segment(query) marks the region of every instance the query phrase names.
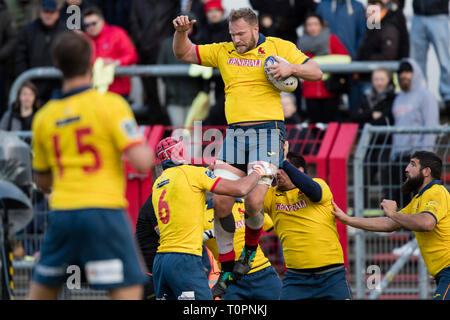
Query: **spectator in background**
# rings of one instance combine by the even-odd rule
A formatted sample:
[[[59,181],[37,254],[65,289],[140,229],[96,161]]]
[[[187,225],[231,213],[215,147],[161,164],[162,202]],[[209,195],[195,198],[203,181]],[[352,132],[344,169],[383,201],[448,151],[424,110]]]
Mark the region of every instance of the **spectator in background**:
[[[393,15],[399,29],[400,35],[400,39],[403,39],[399,43],[399,53],[402,58],[409,57],[410,53],[410,46],[409,31],[407,25],[406,18],[403,12],[404,4],[404,0],[382,0],[383,3],[388,11],[388,15]]]
[[[0,117],[7,108],[7,98],[6,96],[9,70],[8,69],[8,60],[11,58],[16,46],[17,38],[17,30],[16,25],[5,4],[4,0],[0,0]]]
[[[29,23],[36,19],[39,15],[41,0],[5,0],[4,2],[6,3],[9,11],[13,17],[17,25],[18,30],[20,31]]]
[[[180,12],[187,12],[192,14],[197,17],[197,24],[198,22],[202,26],[206,24],[206,20],[205,9],[204,7],[206,3],[210,2],[210,0],[180,0],[181,4]]]
[[[228,22],[224,17],[224,9],[220,0],[209,0],[204,6],[204,13],[206,16],[206,23],[200,26],[197,40],[199,44],[203,44],[225,42],[231,41],[231,37],[229,33]],[[205,79],[205,86],[204,90],[208,93],[212,81],[214,84],[215,105],[211,107],[209,116],[205,120],[205,124],[210,125],[226,125],[225,110],[224,112],[225,104],[225,90],[223,81],[221,77],[216,77],[207,82]]]
[[[304,35],[299,39],[298,47],[307,55],[311,58],[320,56],[337,55],[349,55],[345,47],[336,35],[332,34],[329,29],[324,27],[324,23],[322,17],[317,14],[311,14],[306,18]],[[302,86],[302,94],[306,101],[307,115],[311,123],[321,122],[326,123],[333,121],[339,121],[340,119],[338,108],[340,102],[340,98],[338,94],[330,92],[327,88],[324,81],[323,80],[314,82],[308,81],[303,81]]]
[[[205,24],[200,26],[197,38],[198,44],[212,43],[216,42],[231,41],[231,37],[229,33],[228,26],[228,21],[224,17],[224,9],[222,5],[221,0],[209,0],[204,6],[204,12],[207,19]]]
[[[342,42],[346,48],[352,59],[356,58],[357,52],[365,32],[366,28],[366,17],[365,10],[361,2],[354,0],[323,0],[317,5],[316,13],[320,15],[329,27],[331,33],[336,35]]]
[[[358,123],[361,129],[367,123],[374,125],[388,126],[394,124],[392,112],[393,103],[396,95],[391,72],[382,68],[373,71],[371,77],[371,87],[367,88],[364,93],[362,98],[362,102],[350,117],[352,121]],[[379,173],[378,180],[379,184],[384,185],[389,185],[389,173],[385,165],[389,160],[390,151],[388,147],[392,144],[391,135],[386,135],[380,134],[374,136],[374,140],[370,144],[378,146],[372,149],[365,160],[371,164],[364,170],[365,185],[374,185],[377,178],[377,173]],[[370,205],[368,193],[365,193],[366,199],[366,205]]]
[[[11,131],[31,131],[31,125],[34,115],[40,106],[40,102],[37,88],[32,82],[28,81],[23,84],[19,90],[15,101],[13,105],[12,110],[7,111],[3,116],[0,121],[0,130]]]
[[[427,74],[428,50],[431,42],[433,46],[439,62],[440,70],[440,80],[439,91],[445,104],[448,115],[450,115],[450,46],[449,17],[449,0],[414,0],[413,3],[414,14],[411,29],[411,49],[412,57],[416,60],[426,78]]]
[[[401,11],[395,11],[389,10],[382,0],[369,0],[367,10],[368,19],[372,21],[372,14],[380,15],[379,20],[380,25],[372,28],[367,28],[357,54],[357,60],[364,61],[381,61],[400,60],[409,56],[409,34],[403,30],[407,30],[406,21]],[[363,73],[358,75],[358,84],[354,83],[354,90],[360,90],[358,99],[356,101],[357,105],[361,105],[361,99],[365,90],[371,87],[370,73]]]
[[[174,0],[133,0],[131,8],[130,19],[130,34],[133,38],[135,44],[139,55],[139,64],[145,65],[156,64],[160,48],[163,40],[173,34],[173,28],[172,21],[180,11],[180,1]],[[169,124],[169,120],[167,115],[161,107],[158,96],[156,77],[143,77],[143,83],[145,94],[145,101],[149,109],[149,118],[150,124]]]
[[[16,72],[18,75],[31,68],[53,66],[50,50],[52,43],[57,36],[65,30],[65,26],[59,23],[59,12],[56,1],[52,0],[43,0],[41,6],[38,19],[29,24],[20,32],[17,43],[16,60]],[[52,79],[44,80],[36,80],[35,84],[38,89],[43,104],[47,102],[52,96],[55,90],[61,88],[61,81]]]
[[[187,78],[183,76],[179,77],[162,77],[165,84],[165,102],[168,115],[172,126],[183,126],[185,122],[188,112],[194,99],[203,88],[203,83],[202,78]],[[164,40],[162,44],[157,62],[159,64],[186,64],[175,57],[172,46],[173,40],[173,35]],[[189,37],[194,37],[196,33],[196,26],[190,30]]]
[[[87,0],[65,0],[63,5],[61,6],[60,13],[60,20],[62,25],[66,26],[67,24],[68,19],[72,16],[73,12],[67,12],[68,7],[75,5],[79,7],[80,11],[80,12],[84,12],[87,8],[94,6],[95,5],[91,2]]]
[[[395,126],[400,127],[430,127],[439,125],[439,110],[437,101],[432,92],[426,87],[426,83],[420,67],[412,58],[402,59],[399,67],[398,74],[401,91],[395,98],[392,111],[394,119]],[[432,134],[394,134],[393,139],[391,155],[391,159],[394,163],[392,170],[392,178],[391,185],[399,187],[393,190],[392,197],[390,193],[384,197],[387,199],[393,199],[403,207],[410,199],[400,194],[400,186],[404,179],[404,173],[403,169],[410,159],[413,152],[420,150],[433,151],[435,142],[436,135]]]
[[[260,31],[267,36],[276,36],[297,44],[297,33],[296,29],[304,23],[307,15],[315,10],[317,5],[314,0],[280,0],[276,1],[270,0],[249,0],[254,10],[258,10]]]
[[[355,59],[357,55],[357,51],[359,47],[366,30],[366,16],[364,7],[361,2],[354,0],[322,0],[317,7],[316,11],[323,19],[325,23],[329,26],[330,32],[338,37],[344,45],[351,57]],[[358,106],[361,92],[356,79],[352,79],[351,83],[351,89],[349,95],[349,107],[351,111]]]
[[[369,123],[373,125],[393,125],[394,123],[392,112],[392,107],[396,94],[391,72],[386,69],[380,68],[373,71],[371,77],[371,87],[365,90],[361,104],[351,117],[353,122],[357,122],[361,129],[365,123]]]
[[[299,114],[297,112],[297,107],[296,98],[294,94],[286,92],[281,92],[281,104],[283,108],[283,110],[285,121],[284,119],[285,124],[299,124],[301,121]]]
[[[101,10],[96,7],[91,7],[83,12],[83,25],[87,35],[92,41],[95,50],[93,50],[94,61],[99,58],[103,58],[106,64],[112,63],[118,66],[127,66],[137,63],[138,59],[136,50],[131,40],[128,36],[125,30],[117,26],[112,26],[106,23]],[[114,81],[110,86],[108,91],[119,94],[127,98],[131,90],[131,82],[129,77],[116,77]]]
[[[409,49],[399,44],[409,43],[409,35],[402,34],[402,30],[406,29],[406,21],[403,16],[395,13],[395,11],[388,10],[382,0],[368,0],[369,5],[367,9],[369,16],[373,13],[380,14],[380,26],[370,29],[366,29],[364,36],[357,53],[357,60],[368,61],[399,60],[409,56]]]
[[[90,0],[93,4],[100,8],[103,14],[105,20],[109,25],[113,25],[118,26],[124,29],[128,34],[130,31],[130,20],[131,0]]]

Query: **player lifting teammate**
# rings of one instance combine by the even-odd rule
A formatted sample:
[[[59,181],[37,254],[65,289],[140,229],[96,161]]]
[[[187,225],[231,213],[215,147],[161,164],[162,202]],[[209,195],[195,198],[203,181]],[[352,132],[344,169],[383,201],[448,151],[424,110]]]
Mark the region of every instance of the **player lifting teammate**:
[[[316,63],[301,52],[293,43],[274,37],[266,37],[260,33],[256,14],[250,8],[231,10],[229,17],[229,31],[233,42],[216,43],[204,45],[195,45],[188,39],[188,32],[196,21],[189,21],[188,16],[180,16],[173,20],[175,31],[173,46],[175,56],[184,62],[219,68],[225,85],[225,112],[228,124],[227,135],[217,157],[214,174],[232,180],[236,180],[246,175],[255,161],[264,161],[267,168],[271,167],[273,171],[282,164],[283,158],[282,150],[285,139],[284,115],[280,101],[280,91],[267,81],[264,72],[264,60],[271,55],[279,55],[290,63],[281,62],[273,67],[271,73],[277,79],[282,79],[292,75],[310,81],[320,80],[323,74]],[[233,243],[235,227],[232,211],[235,198],[216,194],[214,198],[215,231],[222,271],[218,281],[212,290],[215,297],[224,293],[229,283],[241,277],[249,271],[256,251],[264,220],[261,212],[265,195],[273,179],[262,179],[258,184],[245,198],[246,217],[245,246],[236,264]]]
[[[217,177],[209,169],[185,164],[185,154],[182,141],[174,137],[169,137],[160,141],[157,147],[157,156],[161,161],[164,170],[153,185],[152,200],[155,213],[157,217],[160,236],[160,244],[153,265],[153,280],[157,299],[189,299],[210,300],[212,297],[207,278],[202,265],[202,254],[205,198],[207,190],[217,194],[228,195],[234,198],[243,196],[253,190],[261,178],[266,178],[269,171],[259,164],[253,165],[251,174],[236,181],[224,179]]]

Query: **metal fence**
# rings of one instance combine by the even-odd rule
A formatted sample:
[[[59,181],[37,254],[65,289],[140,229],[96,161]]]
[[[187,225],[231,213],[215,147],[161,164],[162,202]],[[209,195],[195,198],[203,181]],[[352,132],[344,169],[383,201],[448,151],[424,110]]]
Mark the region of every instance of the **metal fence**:
[[[415,151],[426,149],[437,153],[443,161],[444,165],[442,179],[444,185],[449,189],[450,185],[450,126],[432,127],[410,127],[404,128],[366,125],[363,130],[358,143],[353,161],[353,185],[352,189],[353,203],[353,214],[358,217],[374,217],[384,215],[378,206],[384,198],[397,200],[400,209],[410,201],[410,195],[403,195],[400,190],[404,175],[404,170],[409,161],[409,156]],[[354,265],[350,271],[357,299],[429,299],[435,288],[435,284],[428,273],[416,244],[414,234],[406,229],[390,233],[367,232],[358,229],[348,228],[350,241],[349,246]],[[429,146],[419,145],[408,145],[398,157],[393,157],[392,142],[393,135],[424,135],[432,133],[435,137],[435,143]],[[379,272],[381,283],[373,284],[375,272]]]
[[[189,65],[144,65],[122,66],[116,67],[115,76],[142,76],[153,77],[188,76],[189,72]],[[326,64],[320,65],[321,71],[332,73],[369,73],[380,67],[393,71],[397,70],[399,62],[395,61],[359,61],[346,64]],[[12,108],[13,103],[22,84],[27,81],[38,78],[41,79],[53,79],[62,77],[62,73],[57,69],[53,67],[40,67],[27,70],[18,76],[14,82],[9,93],[8,104],[9,108]],[[217,77],[220,73],[216,68],[213,73]]]

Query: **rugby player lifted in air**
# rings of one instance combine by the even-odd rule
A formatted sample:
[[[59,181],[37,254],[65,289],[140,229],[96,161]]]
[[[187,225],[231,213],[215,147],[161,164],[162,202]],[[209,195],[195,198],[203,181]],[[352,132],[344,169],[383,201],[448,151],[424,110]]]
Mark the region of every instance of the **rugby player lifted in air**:
[[[283,162],[283,146],[285,139],[284,115],[280,100],[280,92],[265,77],[264,62],[267,57],[276,55],[286,59],[289,63],[277,59],[278,64],[268,67],[277,81],[292,76],[310,81],[321,80],[322,73],[317,63],[311,60],[292,43],[275,37],[266,37],[260,33],[256,14],[249,7],[230,11],[229,18],[229,31],[233,42],[226,42],[203,45],[195,45],[188,39],[188,32],[196,21],[184,16],[179,16],[173,20],[175,31],[173,49],[176,57],[184,62],[219,68],[225,87],[225,113],[228,125],[227,135],[216,159],[214,175],[234,180],[246,175],[255,161],[264,161],[267,167],[275,171]],[[235,199],[228,196],[214,195],[215,231],[222,271],[218,281],[212,290],[215,297],[224,293],[229,283],[241,277],[249,271],[256,251],[263,224],[264,218],[261,212],[266,193],[272,182],[271,178],[260,180],[257,187],[245,196],[246,219],[245,248],[235,264],[233,241],[235,226],[232,211]]]

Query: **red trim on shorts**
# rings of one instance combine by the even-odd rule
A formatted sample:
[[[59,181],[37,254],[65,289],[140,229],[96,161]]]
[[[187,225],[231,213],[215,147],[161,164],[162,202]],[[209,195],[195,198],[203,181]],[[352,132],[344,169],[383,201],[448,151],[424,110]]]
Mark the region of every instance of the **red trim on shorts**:
[[[214,183],[210,190],[212,192],[213,192],[217,184],[221,179],[221,177],[218,177],[216,181]]]
[[[201,56],[200,58],[199,48],[197,44],[195,47],[196,54],[198,59],[198,64],[201,65],[202,63]]]

